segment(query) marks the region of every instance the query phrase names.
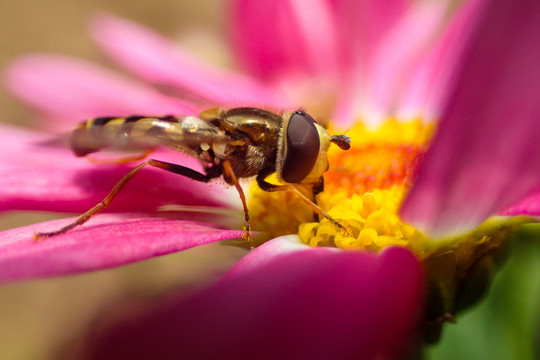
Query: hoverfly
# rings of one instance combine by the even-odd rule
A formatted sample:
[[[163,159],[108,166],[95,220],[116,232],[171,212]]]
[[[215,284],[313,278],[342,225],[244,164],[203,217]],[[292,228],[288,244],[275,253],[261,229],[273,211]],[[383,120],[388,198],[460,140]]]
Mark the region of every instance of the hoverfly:
[[[230,185],[235,185],[243,204],[245,223],[243,238],[251,242],[251,230],[249,214],[245,196],[238,179],[256,176],[256,180],[260,188],[268,192],[290,190],[294,192],[318,213],[327,218],[338,227],[344,230],[343,226],[333,219],[303,193],[297,186],[310,188],[313,196],[324,190],[323,175],[328,169],[327,151],[331,142],[346,150],[350,148],[350,138],[344,135],[330,135],[324,126],[302,110],[278,114],[258,108],[240,107],[227,110],[216,108],[203,111],[197,116],[186,116],[180,117],[168,116],[158,117],[132,116],[124,118],[114,117],[98,117],[82,123],[71,133],[70,142],[72,151],[80,157],[105,149],[127,149],[150,150],[158,146],[164,146],[187,154],[199,160],[204,165],[204,174],[181,165],[152,159],[148,159],[134,168],[121,179],[103,201],[83,214],[72,223],[56,231],[34,234],[36,240],[62,234],[83,223],[107,207],[126,183],[145,166],[152,166],[202,182],[221,177]],[[265,180],[274,172],[282,185],[271,184]]]

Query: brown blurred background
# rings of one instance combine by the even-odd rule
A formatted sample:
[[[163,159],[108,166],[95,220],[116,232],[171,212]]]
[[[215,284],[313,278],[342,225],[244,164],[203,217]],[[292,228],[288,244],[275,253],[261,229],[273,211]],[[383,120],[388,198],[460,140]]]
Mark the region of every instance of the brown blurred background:
[[[52,279],[31,281],[0,286],[0,359],[54,359],[74,342],[95,319],[112,303],[131,302],[176,290],[192,288],[215,279],[245,253],[241,250],[224,246],[213,245],[163,257],[115,269]],[[2,69],[19,55],[38,52],[49,52],[67,54],[91,60],[106,66],[111,65],[92,43],[86,32],[86,22],[95,11],[105,11],[134,20],[149,26],[214,61],[222,63],[228,61],[223,40],[223,3],[219,0],[173,1],[140,0],[135,2],[124,0],[107,1],[103,0],[50,0],[34,1],[28,0],[10,1],[0,1],[0,65]],[[1,121],[24,126],[32,126],[32,112],[0,88],[0,107]],[[52,218],[58,215],[31,213],[10,213],[0,215],[0,230]]]
[[[86,34],[86,26],[88,18],[97,11],[106,11],[138,21],[153,28],[166,35],[177,40],[193,34],[204,37],[207,33],[219,36],[222,25],[223,2],[219,0],[199,0],[195,1],[183,0],[164,0],[160,1],[140,0],[135,2],[124,0],[107,1],[103,0],[47,0],[35,1],[29,0],[11,1],[0,1],[0,67],[3,67],[18,55],[36,52],[51,52],[78,56],[104,64],[108,64]],[[0,92],[0,106],[3,116],[2,121],[14,123],[27,122],[29,113],[24,108],[14,102],[2,88]]]

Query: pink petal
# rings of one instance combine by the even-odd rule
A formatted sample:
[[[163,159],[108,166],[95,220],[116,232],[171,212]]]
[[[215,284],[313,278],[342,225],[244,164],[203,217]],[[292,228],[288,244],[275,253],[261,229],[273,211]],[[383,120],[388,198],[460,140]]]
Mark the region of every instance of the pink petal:
[[[306,3],[295,1],[270,1],[236,0],[230,2],[230,29],[233,46],[243,66],[258,77],[272,81],[277,77],[286,77],[298,73],[316,75],[324,74],[330,76],[338,71],[340,51],[338,45],[337,20],[329,2],[325,0],[317,0]]]
[[[89,209],[101,201],[113,187],[134,165],[114,165],[94,164],[83,158],[76,158],[68,149],[49,147],[39,144],[51,140],[50,136],[2,125],[0,131],[0,210],[37,210],[71,212],[81,213]],[[145,168],[131,180],[113,201],[108,211],[136,211],[151,212],[166,204],[176,204],[206,206],[230,206],[222,184],[204,184],[162,170]],[[200,170],[200,164],[186,155],[172,151],[155,153],[152,157],[181,164]]]
[[[366,252],[334,252],[319,248],[289,254],[253,271],[206,289],[187,299],[174,298],[149,304],[143,311],[132,313],[99,332],[94,333],[85,352],[90,359],[145,358],[174,359],[182,358],[197,359],[344,359],[398,359],[405,343],[410,339],[412,327],[417,319],[421,296],[421,272],[419,264],[412,254],[403,248],[390,248],[378,255]]]
[[[513,204],[502,212],[501,215],[507,215],[511,216],[522,215],[526,215],[540,217],[540,189],[537,189],[528,196],[514,204]]]
[[[477,24],[481,13],[483,0],[470,0],[462,4],[452,17],[446,28],[429,53],[412,71],[405,89],[401,94],[400,104],[398,107],[399,117],[410,118],[420,116],[428,120],[435,119],[440,116],[442,102],[446,99],[456,77],[455,74],[467,42],[472,34],[472,30]]]
[[[100,215],[92,219],[86,224],[67,233],[37,242],[32,239],[35,232],[56,230],[74,220],[74,218],[58,220],[0,232],[0,282],[4,282],[69,274],[118,266],[186,249],[208,243],[242,236],[242,231],[223,230],[211,225],[193,221],[174,219],[146,217],[134,214],[125,214],[121,215]]]
[[[335,113],[335,117],[341,126],[349,126],[361,116],[367,122],[378,124],[383,119],[393,114],[402,89],[411,69],[416,65],[441,26],[443,18],[448,6],[446,1],[438,2],[421,2],[408,10],[393,26],[378,42],[376,47],[365,62],[359,64],[360,68],[356,70],[351,77],[352,83],[348,84]]]
[[[181,97],[188,98],[206,105],[258,105],[263,104],[283,106],[283,100],[266,88],[254,80],[235,73],[217,69],[190,55],[179,47],[151,30],[130,21],[105,14],[99,14],[91,24],[91,33],[95,40],[102,49],[117,62],[139,77],[153,84],[167,87]]]
[[[256,248],[243,258],[227,273],[223,279],[224,281],[228,281],[231,276],[240,276],[246,273],[253,271],[258,268],[265,266],[273,261],[280,256],[284,256],[293,252],[311,249],[309,246],[301,242],[300,238],[296,235],[286,235],[269,241]]]
[[[401,89],[403,79],[425,51],[429,43],[435,35],[437,30],[441,26],[444,14],[447,10],[447,5],[445,1],[421,3],[412,9],[394,27],[381,42],[374,54],[372,60],[368,65],[367,74],[367,93],[370,97],[369,102],[376,112],[387,116],[389,111],[393,110],[393,106]]]
[[[404,219],[436,237],[442,237],[469,230],[490,216],[509,206],[538,187],[540,183],[540,147],[537,142],[540,137],[539,115],[540,111],[540,70],[540,2],[533,0],[486,2],[484,17],[467,50],[456,86],[445,108],[440,129],[420,171],[415,185],[405,202],[402,211]]]
[[[339,21],[338,25],[341,29],[341,36],[347,62],[363,69],[363,70],[380,42],[384,37],[407,12],[411,7],[411,0],[388,0],[384,1],[374,0],[335,0],[331,2],[337,12]]]
[[[43,54],[23,57],[8,66],[5,75],[6,86],[22,100],[54,117],[70,120],[69,128],[84,119],[96,116],[144,114],[156,115],[167,114],[194,114],[198,111],[191,105],[163,95],[154,90],[136,82],[82,60],[65,56]]]

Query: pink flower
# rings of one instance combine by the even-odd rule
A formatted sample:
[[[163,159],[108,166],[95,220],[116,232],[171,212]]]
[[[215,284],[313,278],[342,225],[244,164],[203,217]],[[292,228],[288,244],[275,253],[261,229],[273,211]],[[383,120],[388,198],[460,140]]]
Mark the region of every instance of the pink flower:
[[[42,111],[44,129],[56,132],[74,127],[74,120],[103,115],[158,114],[194,114],[209,106],[305,107],[312,112],[335,120],[335,126],[346,128],[361,120],[376,128],[386,117],[440,119],[439,128],[401,210],[402,217],[437,238],[471,230],[489,217],[518,202],[506,213],[538,215],[537,198],[522,199],[540,186],[537,114],[540,106],[536,87],[540,80],[536,65],[540,60],[540,5],[533,0],[523,0],[510,3],[475,0],[463,4],[445,21],[447,2],[314,0],[307,8],[294,1],[260,3],[252,0],[230,1],[231,36],[235,52],[246,74],[215,68],[179,49],[146,28],[108,15],[99,15],[92,24],[91,35],[108,55],[143,83],[74,59],[53,55],[33,55],[19,60],[6,70],[7,85],[16,95]],[[376,255],[366,251],[348,251],[304,246],[296,235],[276,237],[250,253],[229,272],[220,283],[187,300],[175,300],[162,309],[151,308],[131,323],[121,324],[97,339],[92,351],[100,358],[144,352],[163,357],[184,353],[198,359],[217,354],[227,357],[253,355],[275,358],[307,356],[311,358],[391,358],[397,356],[411,335],[421,301],[422,276],[419,262],[407,248],[391,247]],[[37,224],[0,233],[0,281],[8,281],[72,273],[115,266],[211,242],[239,237],[238,226],[221,227],[232,222],[227,214],[199,215],[160,211],[168,204],[234,211],[227,191],[217,184],[212,187],[150,169],[136,176],[114,201],[107,214],[98,215],[87,224],[65,234],[34,244],[32,232],[55,230],[74,219]],[[130,167],[118,165],[96,165],[75,158],[65,150],[35,145],[50,139],[48,135],[2,126],[0,181],[0,205],[3,210],[39,210],[83,212],[100,201]],[[201,169],[191,158],[163,150],[151,156]],[[146,339],[144,349],[131,345],[139,339]],[[371,230],[358,235],[371,239]]]

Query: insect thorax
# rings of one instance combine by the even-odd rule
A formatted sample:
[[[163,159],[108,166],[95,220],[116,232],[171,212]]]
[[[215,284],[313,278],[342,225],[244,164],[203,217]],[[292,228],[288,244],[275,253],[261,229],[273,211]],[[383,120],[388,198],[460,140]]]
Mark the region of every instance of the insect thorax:
[[[236,108],[228,110],[224,110],[217,108],[208,110],[200,114],[200,117],[211,122],[226,133],[230,138],[244,139],[246,145],[240,146],[227,146],[222,153],[214,151],[215,156],[220,159],[230,161],[236,175],[241,178],[254,176],[260,173],[265,168],[275,168],[279,132],[282,121],[281,116],[265,110],[254,108]]]

